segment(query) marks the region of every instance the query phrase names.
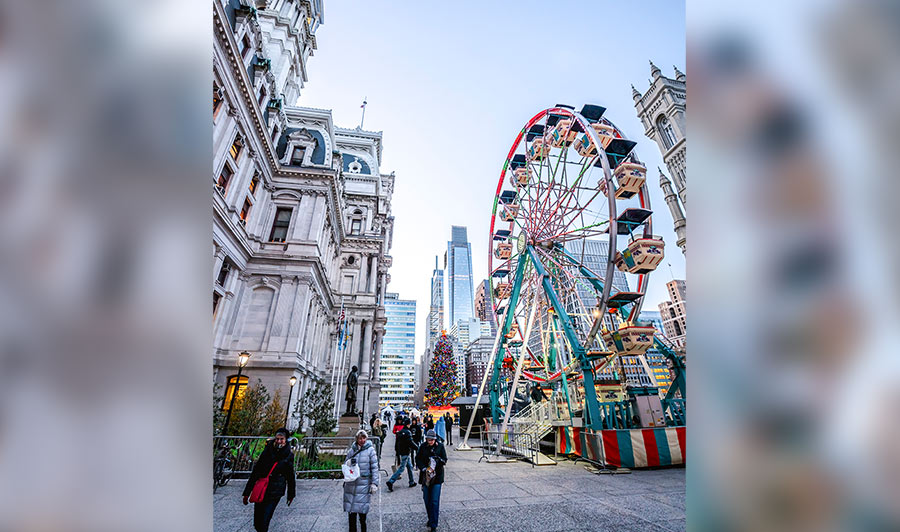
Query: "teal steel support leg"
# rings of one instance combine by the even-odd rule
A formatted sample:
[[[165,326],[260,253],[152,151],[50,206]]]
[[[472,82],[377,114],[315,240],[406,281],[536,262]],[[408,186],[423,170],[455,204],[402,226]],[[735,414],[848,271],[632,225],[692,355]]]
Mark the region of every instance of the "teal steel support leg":
[[[503,412],[499,405],[500,393],[500,370],[506,350],[506,340],[501,340],[492,370],[490,392],[490,400],[493,424],[500,423],[502,420]],[[520,254],[515,274],[513,288],[504,318],[503,325],[498,334],[504,335],[510,330],[521,287],[524,270],[527,257]]]
[[[594,430],[600,430],[599,404],[597,399],[592,366],[586,358],[584,346],[580,342],[575,332],[570,319],[556,294],[549,277],[537,257],[534,249],[529,244],[527,251],[540,278],[545,292],[559,319],[569,344],[574,354],[579,361],[583,372],[583,380],[585,391],[585,408],[586,420],[585,425]]]
[[[675,397],[676,390],[681,392],[682,399],[686,399],[685,366],[683,359],[657,338],[654,338],[654,345],[666,358],[672,362],[675,377],[666,395],[667,400]]]

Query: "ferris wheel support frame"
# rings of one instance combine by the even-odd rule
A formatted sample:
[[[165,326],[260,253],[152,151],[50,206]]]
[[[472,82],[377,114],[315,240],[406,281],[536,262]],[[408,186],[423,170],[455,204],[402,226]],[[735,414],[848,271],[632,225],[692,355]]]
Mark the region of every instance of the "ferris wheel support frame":
[[[498,331],[498,345],[491,373],[490,398],[493,423],[499,423],[502,411],[499,405],[501,363],[508,349],[505,335],[510,331],[518,300],[526,261],[531,260],[561,325],[566,339],[582,370],[584,381],[584,425],[594,430],[601,430],[600,410],[595,388],[593,363],[587,359],[586,348],[597,334],[607,310],[615,270],[616,242],[619,233],[616,199],[617,185],[613,178],[607,153],[597,133],[581,113],[568,108],[552,107],[537,113],[522,129],[516,138],[502,167],[497,188],[498,197],[502,189],[509,164],[522,138],[531,127],[549,114],[558,114],[570,117],[581,126],[583,134],[587,135],[597,152],[593,161],[587,160],[584,164],[601,167],[608,203],[609,224],[605,232],[610,235],[605,276],[606,282],[595,273],[580,266],[581,271],[600,294],[596,306],[598,311],[584,345],[579,341],[571,320],[558,297],[549,276],[531,243],[519,250],[516,272],[502,327]],[[643,302],[642,298],[631,303],[628,318],[632,318],[639,314]],[[565,379],[562,383],[570,413],[572,408],[568,392],[566,371],[563,367],[558,378]],[[639,196],[642,208],[649,209],[649,197],[644,184]],[[496,196],[489,230],[493,235],[498,200]],[[646,275],[642,274],[638,282],[638,291],[646,287]],[[652,234],[651,222],[648,218],[645,228],[645,234]],[[489,241],[489,261],[494,245]],[[573,259],[560,243],[566,258]],[[625,316],[625,308],[621,306],[617,310]],[[548,190],[546,200],[551,197]],[[555,208],[550,217],[556,213]]]

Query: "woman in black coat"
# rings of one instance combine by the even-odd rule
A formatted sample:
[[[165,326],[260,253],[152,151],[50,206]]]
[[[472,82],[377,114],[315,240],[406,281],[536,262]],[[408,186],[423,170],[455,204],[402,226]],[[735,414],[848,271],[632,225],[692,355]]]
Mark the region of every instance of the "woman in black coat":
[[[243,504],[247,505],[256,481],[269,476],[268,485],[262,502],[254,503],[254,527],[257,532],[267,532],[275,509],[282,496],[287,492],[287,504],[290,505],[295,497],[295,476],[293,462],[293,455],[287,442],[289,432],[283,428],[277,431],[274,439],[269,441],[254,466],[243,493]]]
[[[420,471],[420,477],[419,482],[422,487],[424,501],[428,518],[428,524],[429,532],[435,532],[438,526],[441,489],[444,479],[444,467],[447,462],[447,455],[444,446],[438,442],[435,431],[429,430],[425,436],[425,443],[420,448],[416,458],[416,466]],[[434,475],[429,482],[426,470],[432,468]]]

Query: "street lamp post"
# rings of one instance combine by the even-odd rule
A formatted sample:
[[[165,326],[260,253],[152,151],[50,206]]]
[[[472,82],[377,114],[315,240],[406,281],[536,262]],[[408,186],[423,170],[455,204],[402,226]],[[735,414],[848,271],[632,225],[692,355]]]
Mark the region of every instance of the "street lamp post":
[[[285,428],[288,428],[288,420],[290,409],[290,403],[292,396],[292,392],[297,380],[296,376],[291,376],[289,382],[290,380],[290,387],[289,394],[285,416],[285,422],[284,424]]]
[[[231,415],[233,411],[235,400],[239,390],[241,376],[243,367],[247,364],[251,355],[246,351],[242,351],[239,356],[239,365],[238,372],[232,393],[228,411],[224,423],[222,434],[223,436],[227,435],[227,431],[229,426]]]

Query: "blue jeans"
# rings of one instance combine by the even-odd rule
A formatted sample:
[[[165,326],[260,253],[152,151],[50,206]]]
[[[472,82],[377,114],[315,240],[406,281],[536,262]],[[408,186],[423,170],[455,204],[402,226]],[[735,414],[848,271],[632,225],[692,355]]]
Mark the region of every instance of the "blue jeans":
[[[404,469],[405,468],[408,474],[409,484],[413,484],[413,472],[412,467],[410,463],[410,455],[400,455],[400,465],[394,473],[390,478],[388,482],[392,484],[401,477]]]
[[[428,517],[428,522],[427,526],[433,528],[437,528],[439,516],[439,507],[441,488],[442,484],[435,484],[437,485],[428,486],[422,485],[423,497]]]

